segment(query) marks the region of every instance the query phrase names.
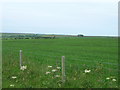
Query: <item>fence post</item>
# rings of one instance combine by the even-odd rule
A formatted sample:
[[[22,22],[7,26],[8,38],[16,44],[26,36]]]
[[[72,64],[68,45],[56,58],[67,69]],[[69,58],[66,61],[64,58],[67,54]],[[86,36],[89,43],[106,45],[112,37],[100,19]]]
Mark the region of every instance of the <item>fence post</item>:
[[[20,69],[22,65],[22,50],[20,50]]]
[[[62,81],[64,84],[65,80],[65,56],[62,56]]]

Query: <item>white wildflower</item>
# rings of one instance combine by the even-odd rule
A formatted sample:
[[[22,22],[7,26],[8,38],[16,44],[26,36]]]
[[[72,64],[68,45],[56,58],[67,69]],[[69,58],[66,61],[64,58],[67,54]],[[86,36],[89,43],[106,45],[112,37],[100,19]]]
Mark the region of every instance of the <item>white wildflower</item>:
[[[109,80],[111,78],[107,77],[106,79]]]
[[[48,68],[52,68],[52,66],[48,66]]]
[[[16,79],[17,77],[16,76],[12,76],[12,79]]]
[[[46,72],[46,74],[50,74],[50,72]]]
[[[27,66],[21,66],[21,68],[19,69],[23,70],[27,69]]]
[[[56,72],[58,70],[54,69],[53,68],[52,72]]]
[[[60,69],[60,67],[57,67],[57,69]]]
[[[24,69],[27,69],[27,66],[23,66]]]
[[[25,69],[21,67],[20,70],[24,70]]]
[[[85,69],[85,73],[87,73],[91,72],[91,70]]]
[[[60,77],[60,75],[55,75],[55,77]]]
[[[12,84],[9,86],[14,87],[14,85]]]
[[[112,79],[112,81],[116,81],[116,79]]]

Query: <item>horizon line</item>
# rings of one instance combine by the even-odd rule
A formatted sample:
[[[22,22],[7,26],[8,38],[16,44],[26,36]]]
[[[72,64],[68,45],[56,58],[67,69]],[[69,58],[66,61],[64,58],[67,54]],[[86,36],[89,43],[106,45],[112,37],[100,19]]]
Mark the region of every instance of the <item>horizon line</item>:
[[[85,36],[109,36],[120,37],[120,35],[86,35],[82,33],[74,34],[69,34],[57,33],[41,33],[29,32],[0,32],[1,34],[4,33],[8,33],[13,34],[11,33],[18,34],[41,34],[54,35],[77,35],[81,34]]]

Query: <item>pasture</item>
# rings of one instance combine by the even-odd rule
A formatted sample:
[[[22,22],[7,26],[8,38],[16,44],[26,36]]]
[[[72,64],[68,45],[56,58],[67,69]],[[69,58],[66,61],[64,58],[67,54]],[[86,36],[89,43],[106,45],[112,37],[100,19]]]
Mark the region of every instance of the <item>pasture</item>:
[[[3,40],[2,43],[3,47],[2,48],[2,70],[3,68],[2,77],[3,81],[2,84],[3,88],[118,88],[118,40],[117,38],[105,37],[72,37],[67,38],[63,37],[65,38],[47,39],[29,39],[23,40],[25,39],[11,40]],[[65,56],[65,64],[66,82],[64,83],[61,82],[61,56]],[[23,50],[22,54],[23,65],[25,65],[28,67],[24,70],[20,70],[19,63],[19,50]],[[56,69],[56,67],[60,67],[60,69],[55,72],[52,72],[53,69]],[[90,72],[85,72],[85,70],[87,70]],[[53,67],[48,67],[51,66]],[[51,73],[46,73],[49,72]]]

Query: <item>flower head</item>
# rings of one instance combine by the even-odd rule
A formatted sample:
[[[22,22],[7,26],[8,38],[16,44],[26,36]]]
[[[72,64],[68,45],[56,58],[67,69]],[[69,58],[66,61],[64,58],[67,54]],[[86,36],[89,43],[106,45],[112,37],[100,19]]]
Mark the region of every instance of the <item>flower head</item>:
[[[60,77],[60,75],[55,75],[55,77]]]
[[[16,76],[12,76],[12,79],[16,79],[17,77]]]
[[[85,73],[90,73],[91,71],[92,70],[85,69]]]
[[[53,68],[52,72],[56,72],[58,70],[54,69]]]
[[[111,80],[115,82],[116,80],[117,79],[113,79]]]
[[[27,69],[27,66],[21,66],[21,68],[19,69],[23,70]]]
[[[111,78],[107,77],[106,79],[109,80]]]
[[[60,69],[62,67],[57,67],[57,69]]]
[[[9,85],[12,87],[14,87],[14,84]]]
[[[46,72],[46,74],[50,74],[52,72]]]
[[[52,66],[48,66],[48,68],[52,68]]]

